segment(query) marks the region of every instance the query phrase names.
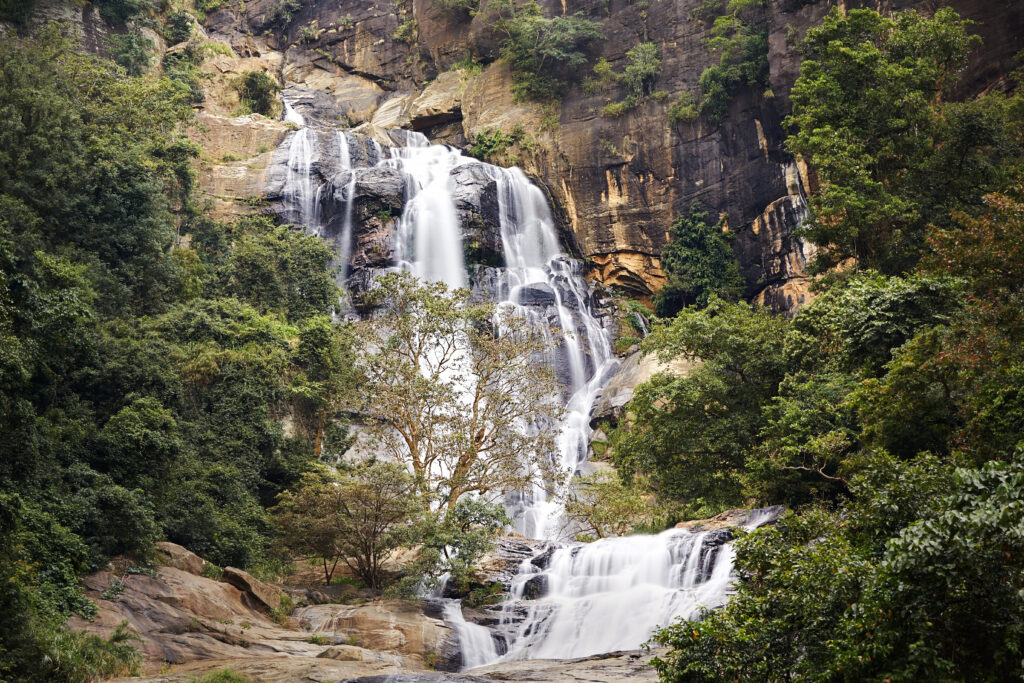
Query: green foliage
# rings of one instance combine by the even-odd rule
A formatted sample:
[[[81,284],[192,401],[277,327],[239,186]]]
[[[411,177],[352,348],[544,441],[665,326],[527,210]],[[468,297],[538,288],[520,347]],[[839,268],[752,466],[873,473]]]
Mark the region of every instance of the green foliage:
[[[267,17],[268,23],[280,29],[286,29],[291,23],[295,13],[301,9],[302,5],[300,0],[280,0],[268,10]]]
[[[686,377],[659,375],[637,389],[630,407],[636,423],[615,452],[616,463],[624,473],[649,473],[656,488],[666,496],[694,506],[702,502],[727,506],[741,503],[746,458],[763,424],[762,409],[770,401],[785,373],[784,338],[788,321],[771,316],[767,310],[742,304],[729,304],[712,297],[706,309],[686,308],[668,324],[657,326],[642,345],[670,360],[680,355],[704,361]]]
[[[456,597],[465,597],[478,604],[494,596],[493,590],[475,580],[475,562],[491,548],[497,535],[510,521],[501,505],[487,503],[477,498],[462,498],[454,506],[435,514],[425,515],[419,523],[406,529],[405,543],[410,546],[419,546],[417,559],[405,568],[405,575],[389,592],[398,595],[411,596],[419,590],[439,588],[442,577],[447,575],[446,594]]]
[[[310,635],[310,636],[307,640],[308,643],[316,645],[327,645],[332,644],[332,641],[328,638],[322,635],[314,633]]]
[[[399,24],[392,36],[396,40],[412,45],[416,42],[418,32],[417,21],[413,18]]]
[[[954,476],[933,458],[923,456],[910,464],[879,455],[854,482],[855,501],[833,514],[818,511],[785,518],[776,528],[752,534],[738,544],[737,563],[744,580],[741,591],[725,611],[707,614],[700,622],[681,623],[659,633],[658,640],[674,650],[654,663],[664,681],[759,680],[818,680],[824,670],[841,680],[1009,680],[1021,671],[1020,635],[1024,617],[1018,594],[1021,588],[1020,536],[1012,531],[1021,524],[1022,467],[1019,460],[957,471]]]
[[[532,139],[521,126],[516,126],[510,133],[506,133],[499,129],[487,129],[477,133],[473,141],[473,145],[468,150],[469,155],[485,161],[496,161],[504,157],[510,148],[515,145],[528,146],[532,144]]]
[[[277,107],[277,94],[280,90],[280,87],[275,79],[263,71],[248,71],[239,77],[235,85],[241,104],[251,112],[266,115],[271,115]]]
[[[768,32],[744,21],[737,10],[716,18],[711,31],[712,37],[705,43],[710,50],[720,53],[719,63],[706,68],[702,73],[699,80],[701,95],[700,113],[705,114],[714,125],[720,125],[727,115],[729,103],[741,88],[751,86],[766,87],[768,72],[767,52],[768,48]],[[762,3],[754,1],[751,5],[756,7]],[[730,2],[728,7],[733,8],[734,3]]]
[[[200,678],[196,678],[190,679],[189,683],[251,683],[251,679],[243,675],[237,673],[228,668],[224,668],[204,675]]]
[[[150,13],[153,9],[150,0],[100,0],[97,3],[99,10],[101,16],[109,21],[114,22],[123,23],[136,18],[144,14]]]
[[[500,55],[511,67],[514,79],[513,90],[518,98],[541,101],[551,100],[562,93],[587,59],[584,49],[591,41],[603,38],[599,25],[586,19],[580,13],[545,19],[539,5],[532,1],[517,7],[512,2],[492,3],[488,9],[496,9],[500,14],[496,27],[504,36]]]
[[[469,17],[474,16],[479,8],[480,0],[438,0],[438,4],[446,11],[454,15],[461,15]]]
[[[0,469],[0,678],[7,680],[86,680],[130,672],[136,657],[123,629],[111,640],[67,632],[63,624],[72,611],[91,618],[96,608],[81,596],[80,577],[122,554],[144,561],[156,539],[173,540],[218,563],[250,567],[267,561],[272,531],[263,506],[312,467],[325,433],[331,432],[346,379],[342,333],[328,322],[336,294],[323,245],[303,235],[256,218],[225,225],[205,219],[195,206],[191,164],[198,151],[184,136],[193,114],[179,88],[167,78],[129,75],[111,62],[82,54],[50,27],[28,41],[11,36],[0,45],[0,251]],[[164,64],[167,71],[201,59],[198,42]],[[284,413],[294,416],[295,436],[285,437],[279,421]],[[175,247],[177,233],[191,233],[191,248]]]
[[[641,477],[634,477],[626,484],[613,474],[597,472],[590,475],[575,478],[566,492],[565,507],[565,526],[575,534],[576,540],[586,542],[601,538],[629,535],[639,529],[649,529],[664,521],[664,516],[658,506],[653,503],[650,488]]]
[[[668,113],[669,120],[672,125],[677,125],[681,123],[693,121],[699,117],[700,111],[693,95],[686,91],[682,91],[673,103],[669,108]]]
[[[164,34],[170,45],[173,45],[187,41],[191,38],[193,31],[193,21],[190,14],[183,10],[178,10],[168,15],[164,28]]]
[[[928,224],[949,225],[951,211],[979,211],[981,194],[1000,188],[1021,161],[1020,119],[1011,113],[1021,105],[998,95],[967,103],[943,103],[943,95],[952,85],[978,39],[967,34],[969,24],[946,7],[929,19],[909,10],[888,19],[868,10],[829,14],[821,26],[809,30],[803,44],[807,54],[793,92],[794,112],[787,121],[798,130],[787,141],[788,148],[813,164],[822,179],[822,190],[811,200],[812,216],[805,234],[813,243],[829,247],[819,255],[817,266],[821,268],[852,258],[861,266],[893,274],[914,266],[923,249]]]
[[[627,64],[622,74],[615,73],[608,62],[602,58],[594,67],[595,77],[584,80],[585,93],[606,89],[613,83],[621,82],[627,86],[628,94],[624,100],[616,102],[609,102],[601,110],[601,115],[608,117],[620,117],[632,110],[653,93],[653,86],[659,75],[661,66],[660,51],[654,43],[641,42],[626,52]]]
[[[25,25],[31,17],[35,8],[36,0],[0,0],[0,21],[10,22],[16,25]]]
[[[636,101],[632,98],[628,96],[625,100],[617,102],[611,102],[603,106],[600,111],[601,116],[616,118],[623,116],[636,107]]]
[[[661,64],[660,49],[652,42],[640,42],[626,52],[627,64],[623,73],[623,81],[627,86],[632,96],[640,100],[652,93],[654,89],[654,84],[660,74]]]
[[[741,297],[745,285],[728,239],[728,234],[723,231],[724,220],[711,226],[707,213],[695,202],[687,214],[678,217],[670,230],[670,240],[662,250],[661,267],[666,277],[666,283],[655,298],[655,310],[659,316],[671,316],[686,306],[705,307],[713,296],[726,301],[736,301]]]

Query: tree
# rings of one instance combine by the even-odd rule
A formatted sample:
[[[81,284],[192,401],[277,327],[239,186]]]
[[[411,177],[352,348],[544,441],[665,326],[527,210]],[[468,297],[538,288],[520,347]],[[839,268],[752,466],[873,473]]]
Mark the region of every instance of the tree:
[[[425,589],[439,589],[443,578],[446,596],[463,598],[469,604],[479,603],[493,597],[493,592],[477,581],[475,564],[486,551],[490,550],[497,535],[510,523],[502,505],[487,503],[479,498],[463,496],[453,508],[445,510],[443,514],[428,514],[406,529],[406,546],[417,548],[417,559],[404,567],[404,577],[390,589],[395,595],[412,596]]]
[[[790,322],[771,315],[767,309],[742,303],[731,304],[712,298],[706,310],[685,309],[675,318],[655,327],[643,345],[667,362],[681,356],[703,362],[685,377],[660,374],[637,388],[629,408],[635,420],[624,439],[616,446],[615,459],[620,471],[650,474],[652,483],[662,495],[700,508],[701,502],[714,506],[740,505],[747,458],[765,421],[761,411],[777,392],[786,370],[784,346]]]
[[[788,150],[803,157],[817,169],[822,186],[811,200],[812,213],[805,232],[811,241],[827,249],[818,254],[821,269],[854,258],[862,266],[893,274],[912,266],[921,253],[927,223],[949,213],[942,201],[932,206],[921,194],[921,189],[945,185],[932,174],[938,169],[928,163],[936,149],[940,97],[954,83],[977,39],[966,34],[968,25],[951,8],[941,8],[929,19],[909,10],[888,19],[871,10],[830,11],[821,26],[810,29],[804,41],[805,58],[791,95],[794,109],[786,123],[797,130],[787,141]],[[968,149],[987,142],[980,138],[967,143]]]
[[[493,305],[472,303],[467,290],[448,291],[442,282],[421,284],[405,273],[392,273],[378,279],[367,300],[377,308],[373,317],[357,326],[362,345],[357,350],[357,368],[361,375],[361,412],[371,419],[371,433],[376,443],[393,459],[410,465],[420,494],[451,510],[467,492],[490,497],[525,488],[539,476],[550,476],[550,455],[561,409],[552,391],[556,381],[552,370],[541,360],[545,346],[544,331],[510,311],[497,310]]]
[[[666,283],[655,298],[656,313],[663,317],[670,317],[686,306],[706,307],[711,297],[715,296],[725,301],[738,301],[745,287],[728,239],[728,234],[723,231],[724,219],[712,226],[708,221],[708,215],[695,201],[686,215],[679,216],[670,228],[670,239],[661,252],[661,267],[666,277]]]
[[[565,492],[565,515],[566,527],[574,532],[577,540],[586,541],[615,536],[623,536],[632,533],[639,527],[651,527],[658,521],[659,509],[653,502],[649,487],[642,477],[636,476],[627,484],[613,474],[596,472],[591,474],[575,478]]]
[[[329,584],[338,562],[342,562],[371,588],[380,590],[384,580],[383,566],[405,538],[402,531],[424,511],[424,503],[416,496],[412,478],[399,464],[378,461],[355,466],[350,471],[333,474],[323,470],[305,475],[297,487],[280,495],[273,511],[283,545],[293,553],[322,562],[325,578],[325,584]]]

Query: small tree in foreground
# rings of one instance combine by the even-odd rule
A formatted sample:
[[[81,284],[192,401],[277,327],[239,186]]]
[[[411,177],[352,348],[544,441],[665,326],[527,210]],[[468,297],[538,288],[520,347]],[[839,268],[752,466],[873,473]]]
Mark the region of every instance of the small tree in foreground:
[[[509,491],[524,490],[539,476],[550,476],[550,458],[561,409],[553,393],[557,380],[542,355],[546,349],[544,332],[510,311],[497,310],[494,305],[471,303],[468,290],[448,291],[443,283],[421,284],[405,273],[393,273],[380,278],[369,296],[377,311],[358,331],[364,345],[355,354],[362,379],[362,412],[372,420],[369,431],[374,440],[392,459],[409,464],[419,495],[446,509],[453,510],[462,496],[472,493],[492,500]]]
[[[624,483],[613,473],[596,472],[574,479],[565,494],[565,518],[567,526],[575,532],[577,540],[585,542],[607,537],[628,535],[638,528],[651,527],[658,521],[659,509],[653,504],[653,496],[641,476],[635,476],[629,484]]]
[[[424,509],[414,492],[413,479],[397,463],[375,462],[361,465],[348,472],[336,474],[323,470],[307,474],[296,488],[280,495],[278,505],[273,509],[284,545],[289,551],[308,558],[321,560],[326,583],[329,584],[339,560],[371,588],[380,589],[383,583],[383,566],[402,542],[402,533]]]

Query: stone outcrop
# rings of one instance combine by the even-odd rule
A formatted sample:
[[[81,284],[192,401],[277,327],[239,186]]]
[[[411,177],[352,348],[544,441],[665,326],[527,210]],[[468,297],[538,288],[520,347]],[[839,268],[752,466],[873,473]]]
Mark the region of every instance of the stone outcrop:
[[[161,564],[179,569],[198,576],[202,576],[203,568],[207,566],[207,562],[197,555],[177,544],[164,541],[155,543],[155,549],[160,557]]]
[[[298,608],[292,615],[304,629],[323,635],[334,643],[355,645],[381,652],[403,655],[404,665],[414,668],[423,668],[428,661],[440,668],[458,668],[458,653],[451,648],[452,633],[443,620],[426,616],[417,602],[405,601],[378,601],[360,605],[312,605]],[[335,649],[333,654],[323,655],[336,659],[352,656],[351,651]]]
[[[365,0],[335,5],[303,3],[287,24],[275,17],[276,0],[253,0],[241,11],[229,5],[212,14],[206,23],[213,37],[228,41],[240,56],[284,61],[275,72],[331,121],[371,122],[374,132],[398,126],[424,131],[434,139],[461,145],[488,130],[523,131],[529,138],[508,151],[505,161],[517,163],[545,186],[595,279],[642,299],[658,289],[663,281],[658,259],[673,219],[697,200],[714,215],[726,214],[749,296],[786,312],[807,301],[806,259],[811,255],[791,231],[802,215],[802,187],[794,187],[793,160],[785,153],[783,120],[789,109],[789,93],[799,71],[799,55],[792,42],[820,20],[832,3],[822,0],[769,0],[757,20],[769,30],[769,90],[738,92],[722,125],[715,127],[703,119],[671,126],[666,111],[678,93],[697,93],[700,74],[719,57],[704,46],[711,24],[692,18],[700,0],[661,3],[579,0],[569,6],[557,0],[541,2],[548,15],[576,12],[601,23],[606,38],[591,45],[591,58],[603,57],[621,72],[627,51],[643,37],[660,47],[662,72],[654,88],[669,96],[649,99],[619,118],[600,116],[601,106],[626,96],[621,84],[586,92],[575,86],[552,109],[513,100],[509,69],[496,58],[500,39],[485,1],[475,16],[446,9],[428,0],[405,0],[393,9]],[[950,4],[974,23],[985,42],[965,73],[961,95],[1001,86],[1023,39],[1010,28],[1024,21],[1021,7],[953,0]],[[866,4],[886,10],[934,7],[922,0],[888,0],[881,3],[846,2],[847,8]],[[450,68],[470,54],[485,64],[478,74]]]
[[[725,511],[709,519],[686,521],[678,523],[675,528],[689,530],[695,533],[710,531],[718,531],[755,524],[758,526],[775,523],[785,512],[784,506],[778,505],[756,509],[735,509]]]
[[[252,576],[243,570],[231,567],[225,567],[222,574],[221,580],[248,594],[253,598],[263,607],[269,610],[275,610],[280,607],[283,595],[279,589]]]
[[[636,351],[623,362],[606,386],[592,413],[591,423],[596,428],[600,422],[606,421],[614,425],[620,418],[624,409],[630,401],[637,386],[648,381],[657,373],[666,373],[683,376],[689,373],[697,362],[683,358],[679,358],[668,363],[661,362],[655,354]]]
[[[203,158],[199,170],[199,187],[203,195],[210,203],[214,215],[223,218],[251,212],[250,200],[261,196],[268,181],[268,173],[277,148],[291,129],[287,124],[255,114],[239,117],[221,116],[200,112],[198,116],[199,126],[192,131],[192,137],[203,146]]]
[[[177,544],[160,543],[158,551],[166,564],[153,572],[118,574],[103,570],[85,578],[85,595],[96,603],[99,615],[90,622],[75,616],[68,622],[72,628],[108,635],[124,620],[138,636],[144,670],[155,671],[174,664],[172,672],[135,680],[160,681],[189,681],[205,672],[227,667],[256,681],[343,680],[378,673],[395,673],[458,666],[458,650],[444,621],[426,614],[422,605],[413,601],[378,601],[355,605],[333,604],[302,606],[290,617],[274,622],[265,610],[276,601],[280,604],[281,591],[237,569],[228,569],[220,582],[200,575],[204,561]]]

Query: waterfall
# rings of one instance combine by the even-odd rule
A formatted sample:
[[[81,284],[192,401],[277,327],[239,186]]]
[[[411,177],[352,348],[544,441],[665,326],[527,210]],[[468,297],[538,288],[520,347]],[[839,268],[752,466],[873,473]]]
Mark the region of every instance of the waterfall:
[[[706,609],[722,606],[729,596],[734,553],[727,530],[694,533],[680,529],[671,529],[658,534],[603,539],[587,544],[570,544],[552,549],[549,559],[537,566],[537,558],[525,559],[513,582],[510,600],[505,605],[502,621],[511,626],[509,650],[500,660],[583,657],[607,652],[639,648],[658,626],[666,626],[679,618],[694,618]],[[772,517],[771,513],[754,514],[748,515],[746,529],[756,528]],[[516,625],[515,610],[525,606],[528,614]]]
[[[466,621],[463,615],[461,605],[458,600],[445,600],[443,610],[443,616],[445,621],[455,632],[458,638],[462,668],[466,669],[485,665],[496,660],[499,656],[490,629]]]
[[[314,137],[306,126],[304,117],[292,108],[288,101],[283,99],[284,109],[284,120],[300,127],[292,134],[289,146],[287,165],[287,172],[283,192],[285,202],[297,214],[298,222],[314,232],[318,232],[319,224],[318,216],[320,187],[313,188],[312,161],[315,150]]]
[[[504,169],[471,159],[452,147],[431,145],[422,134],[395,130],[390,135],[404,146],[385,146],[335,130],[339,174],[334,176],[334,210],[343,210],[337,258],[346,269],[352,254],[357,174],[370,172],[354,166],[351,145],[362,144],[360,158],[398,173],[404,186],[404,208],[394,233],[394,266],[425,280],[443,282],[450,287],[474,287],[544,330],[549,340],[547,359],[557,371],[559,382],[552,389],[566,406],[554,463],[567,473],[577,473],[587,457],[592,407],[619,364],[608,331],[604,328],[579,263],[562,250],[553,216],[543,193],[517,168]],[[492,629],[466,621],[458,600],[443,603],[444,619],[458,636],[465,669],[501,660],[577,657],[640,647],[658,627],[724,604],[730,591],[733,556],[730,531],[693,532],[675,528],[659,534],[604,539],[588,544],[566,542],[559,503],[551,483],[538,482],[532,490],[511,495],[506,501],[517,531],[528,537],[549,540],[546,552],[526,557],[512,581],[509,598],[496,612],[500,624]],[[476,181],[481,175],[495,186],[504,266],[466,267],[454,176],[464,172],[468,164]],[[283,195],[286,206],[312,231],[320,231],[320,187],[314,188],[312,161],[318,146],[332,147],[327,136],[315,137],[298,113],[285,102],[286,119],[301,127],[288,140],[288,163]],[[753,529],[770,518],[769,514],[750,514],[745,525]]]
[[[568,365],[566,415],[559,438],[559,466],[570,474],[585,460],[590,437],[590,413],[601,390],[618,364],[612,350],[611,337],[592,314],[586,284],[579,272],[579,264],[561,252],[552,215],[545,196],[518,168],[505,169],[492,166],[488,169],[497,182],[501,235],[506,264],[501,276],[501,293],[503,303],[517,308],[520,314],[536,320],[538,316],[529,306],[539,285],[553,295],[561,336],[560,345]],[[538,483],[521,500],[513,513],[518,533],[535,538],[551,538],[558,532],[559,504],[549,497],[546,487]]]
[[[466,287],[468,283],[461,240],[461,231],[449,181],[450,172],[457,166],[468,161],[458,150],[442,146],[431,146],[423,134],[409,133],[407,147],[391,147],[391,157],[382,164],[397,169],[402,173],[406,186],[406,205],[400,220],[396,242],[397,265],[423,280],[444,282],[450,288]]]
[[[352,165],[350,149],[347,136],[345,132],[338,130],[337,135],[339,146],[339,156],[340,170],[348,170],[348,178],[343,197],[343,220],[342,229],[338,239],[338,252],[337,259],[340,268],[339,281],[343,283],[347,279],[352,247],[352,222],[356,185],[357,174]]]

